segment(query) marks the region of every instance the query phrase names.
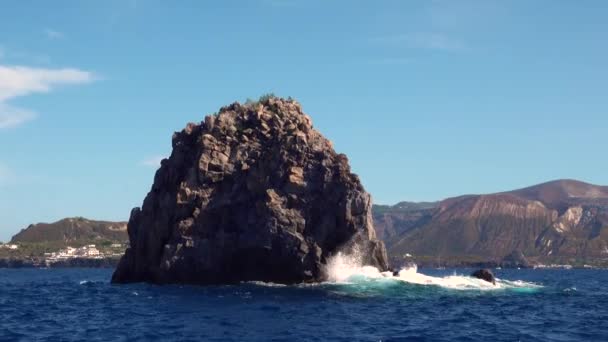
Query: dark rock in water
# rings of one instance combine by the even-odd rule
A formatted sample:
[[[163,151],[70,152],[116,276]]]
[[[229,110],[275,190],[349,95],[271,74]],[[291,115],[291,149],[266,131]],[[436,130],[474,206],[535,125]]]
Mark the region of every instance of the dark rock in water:
[[[496,284],[494,275],[493,274],[490,270],[486,269],[481,269],[472,273],[471,276],[480,279],[484,280],[491,283],[495,285]]]
[[[314,129],[311,120],[296,101],[271,97],[254,104],[243,105],[236,103],[222,108],[218,115],[208,116],[202,124],[191,124],[173,137],[173,150],[169,159],[163,160],[155,176],[154,183],[141,208],[133,208],[128,225],[130,244],[111,280],[118,283],[135,282],[207,284],[258,280],[282,283],[322,281],[326,277],[324,266],[328,258],[339,251],[358,250],[365,264],[376,266],[383,272],[388,269],[385,247],[376,237],[372,222],[371,199],[356,175],[351,173],[347,157],[334,151],[331,142]]]

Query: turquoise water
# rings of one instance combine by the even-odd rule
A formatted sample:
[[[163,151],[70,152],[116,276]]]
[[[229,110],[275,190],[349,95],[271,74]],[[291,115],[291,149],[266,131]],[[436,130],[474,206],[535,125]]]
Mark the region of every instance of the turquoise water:
[[[305,340],[316,341],[334,340],[342,341],[608,341],[608,270],[495,270],[500,285],[493,289],[465,276],[472,271],[467,269],[422,270],[393,279],[366,274],[351,274],[337,282],[316,285],[283,286],[264,283],[206,287],[184,286],[157,286],[144,284],[110,285],[111,269],[0,269],[0,341],[47,341],[231,341]]]

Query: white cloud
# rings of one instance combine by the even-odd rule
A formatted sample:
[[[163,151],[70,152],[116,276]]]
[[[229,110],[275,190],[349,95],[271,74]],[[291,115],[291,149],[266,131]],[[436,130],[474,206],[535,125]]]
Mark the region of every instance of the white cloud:
[[[432,32],[417,32],[413,33],[409,33],[398,35],[383,37],[377,39],[374,41],[385,44],[398,45],[404,44],[408,47],[413,48],[417,48],[448,51],[455,51],[464,50],[466,47],[464,43],[459,40],[442,33]]]
[[[25,109],[21,109],[4,104],[0,102],[0,129],[14,127],[24,123],[33,119],[36,117],[36,114],[32,112]]]
[[[50,39],[61,39],[65,38],[65,35],[61,32],[48,28],[47,27],[44,31],[44,34]]]
[[[6,103],[12,99],[36,93],[47,93],[54,89],[54,87],[64,85],[89,83],[95,80],[95,76],[89,72],[71,68],[55,69],[35,68],[20,66],[6,66],[0,65],[0,129],[16,126],[32,119],[37,115],[33,112],[25,109],[12,106]]]
[[[92,73],[71,68],[57,69],[33,68],[18,66],[4,66],[0,65],[0,103],[14,97],[27,95],[33,93],[45,93],[50,91],[53,86],[60,85],[89,83],[95,79]]]
[[[154,156],[143,160],[140,164],[144,166],[155,168],[159,168],[162,160],[166,157],[163,156]]]

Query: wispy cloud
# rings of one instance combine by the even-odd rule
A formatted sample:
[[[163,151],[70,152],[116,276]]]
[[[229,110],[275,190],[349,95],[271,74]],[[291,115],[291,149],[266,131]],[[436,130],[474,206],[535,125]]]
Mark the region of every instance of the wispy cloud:
[[[153,168],[157,168],[160,167],[161,161],[166,157],[162,156],[157,156],[159,155],[151,157],[145,159],[140,162],[140,165]]]
[[[26,109],[11,106],[8,102],[12,99],[36,93],[47,93],[53,90],[57,86],[75,84],[83,84],[92,82],[95,78],[93,73],[72,68],[54,69],[23,67],[25,66],[6,66],[0,65],[0,129],[17,126],[36,117],[35,113]]]
[[[15,127],[34,119],[37,115],[33,112],[29,111],[25,109],[18,108],[1,103],[0,104],[0,129]]]
[[[45,29],[44,30],[44,34],[50,39],[61,39],[65,38],[65,37],[64,33],[48,28],[47,28]]]
[[[12,98],[27,95],[33,93],[45,93],[51,91],[54,86],[63,85],[89,83],[95,79],[94,75],[90,72],[72,68],[55,69],[37,68],[33,68],[21,66],[6,66],[0,65],[0,103]]]
[[[396,35],[381,37],[374,39],[375,42],[384,44],[397,45],[404,45],[410,48],[416,48],[447,51],[458,51],[466,49],[466,45],[461,41],[446,34],[435,32],[414,32],[412,33],[408,33]]]

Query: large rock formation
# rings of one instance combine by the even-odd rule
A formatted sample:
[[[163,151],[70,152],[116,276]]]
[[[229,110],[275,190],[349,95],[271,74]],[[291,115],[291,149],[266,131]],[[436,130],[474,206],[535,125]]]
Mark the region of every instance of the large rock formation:
[[[296,101],[269,97],[255,103],[243,105],[236,103],[221,109],[218,115],[207,116],[202,124],[188,124],[186,128],[173,136],[173,150],[169,159],[163,160],[155,176],[154,183],[141,208],[133,208],[128,225],[130,245],[112,277],[113,282],[136,282],[209,284],[256,280],[286,283],[319,281],[325,278],[324,263],[336,252],[356,248],[362,254],[364,263],[388,270],[386,253],[383,243],[377,240],[372,224],[370,195],[365,191],[357,176],[351,173],[346,155],[335,153],[330,141],[313,128],[311,121]]]

